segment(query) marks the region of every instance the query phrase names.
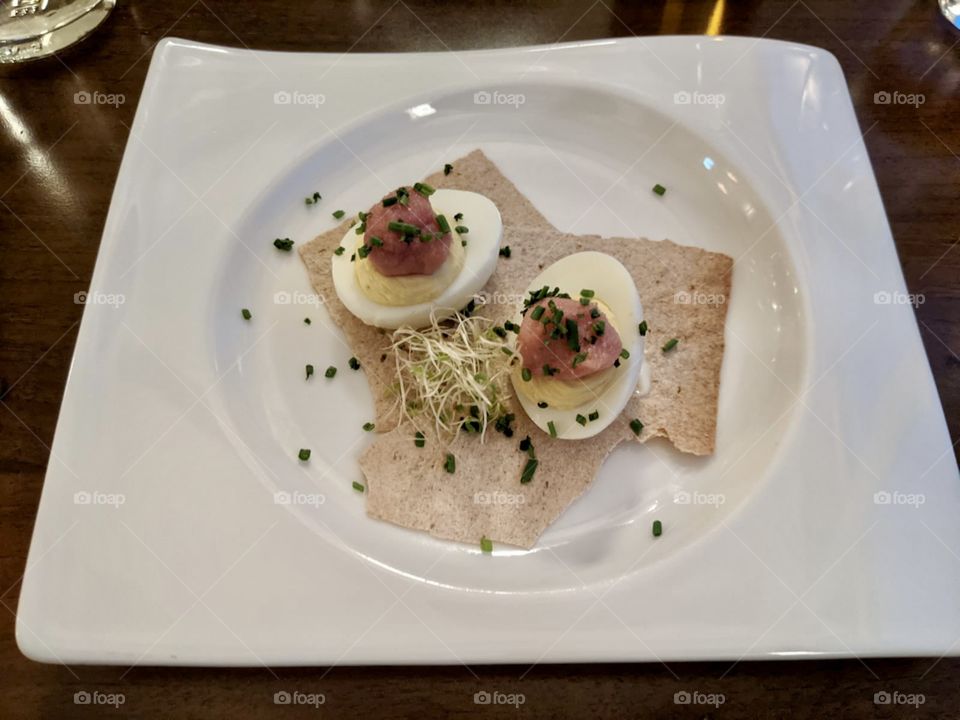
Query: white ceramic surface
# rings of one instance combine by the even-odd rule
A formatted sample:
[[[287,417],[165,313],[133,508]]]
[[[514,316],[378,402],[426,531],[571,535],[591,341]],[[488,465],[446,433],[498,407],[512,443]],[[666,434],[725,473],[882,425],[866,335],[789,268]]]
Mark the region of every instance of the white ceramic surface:
[[[167,39],[155,52],[117,182],[62,407],[21,595],[16,638],[26,655],[51,662],[187,664],[475,663],[943,654],[960,638],[959,482],[951,446],[872,172],[839,66],[830,53],[810,47],[740,38],[661,37],[453,54],[339,55],[262,53]],[[661,441],[616,451],[593,485],[528,552],[498,547],[493,556],[365,518],[362,497],[351,488],[373,406],[363,375],[346,368],[350,352],[315,299],[298,258],[273,249],[275,236],[302,242],[333,225],[332,209],[363,210],[386,189],[421,176],[480,146],[558,228],[574,232],[664,238],[728,253],[736,258],[720,399],[718,449],[713,458],[686,458]],[[308,385],[301,374],[308,361],[321,371]],[[295,459],[300,446],[314,449],[309,465]],[[302,201],[316,189],[325,197],[317,207]],[[666,528],[658,540],[649,533],[654,517]],[[340,367],[333,382],[321,377],[328,364]],[[662,199],[649,192],[655,182],[669,188]]]

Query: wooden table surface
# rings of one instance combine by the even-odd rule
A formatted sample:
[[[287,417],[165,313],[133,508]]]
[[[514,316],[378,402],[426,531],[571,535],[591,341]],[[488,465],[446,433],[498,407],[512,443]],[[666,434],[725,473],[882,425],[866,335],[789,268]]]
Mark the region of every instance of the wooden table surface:
[[[910,291],[925,297],[916,314],[953,438],[960,438],[960,114],[955,100],[960,86],[960,34],[939,16],[935,0],[741,0],[617,2],[610,0],[552,0],[447,2],[423,0],[235,3],[222,0],[122,1],[98,33],[54,59],[0,69],[0,258],[0,588],[5,612],[0,611],[0,717],[92,717],[100,713],[144,717],[260,717],[299,709],[274,706],[272,692],[286,688],[320,688],[327,700],[318,714],[333,717],[468,717],[479,713],[472,694],[483,687],[524,694],[523,708],[484,708],[492,716],[555,716],[820,717],[835,715],[851,718],[913,716],[960,717],[960,660],[942,659],[743,663],[727,674],[730,663],[671,664],[675,676],[662,665],[540,665],[521,681],[522,670],[510,666],[473,668],[480,681],[464,668],[361,668],[249,670],[136,668],[122,679],[125,668],[45,666],[21,657],[12,638],[19,586],[82,308],[72,295],[88,287],[113,186],[154,44],[167,34],[231,46],[300,51],[403,51],[486,48],[636,35],[721,33],[785,39],[825,47],[837,56],[847,76],[862,129],[873,126],[866,139]],[[74,704],[74,692],[85,689],[124,693],[124,705],[109,711]],[[76,91],[90,88],[125,95],[124,105],[78,109],[71,99]],[[922,693],[926,702],[917,710],[874,705],[875,691]],[[725,695],[720,708],[675,706],[674,692],[692,690]],[[923,94],[920,106],[875,104],[879,90]]]

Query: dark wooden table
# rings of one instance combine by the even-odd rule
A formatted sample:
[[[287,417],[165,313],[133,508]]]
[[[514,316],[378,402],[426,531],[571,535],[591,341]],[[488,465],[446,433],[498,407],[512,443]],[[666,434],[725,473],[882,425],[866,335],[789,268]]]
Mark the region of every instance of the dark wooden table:
[[[730,664],[671,664],[677,679],[661,665],[539,666],[521,681],[521,671],[508,666],[476,668],[481,684],[463,667],[275,670],[252,670],[136,668],[121,681],[122,668],[44,666],[25,660],[16,649],[13,632],[19,585],[82,307],[73,302],[73,294],[88,287],[112,190],[154,43],[167,34],[232,46],[301,51],[403,51],[488,48],[628,35],[724,33],[786,39],[825,47],[837,56],[846,73],[862,128],[877,124],[866,138],[909,288],[926,299],[916,312],[953,438],[960,438],[960,118],[956,98],[960,84],[960,34],[939,16],[935,0],[741,0],[617,2],[610,0],[499,0],[452,3],[430,0],[236,3],[219,0],[121,1],[112,18],[93,37],[55,59],[0,70],[0,302],[0,588],[6,612],[0,611],[0,717],[91,717],[100,713],[144,717],[259,717],[293,709],[274,706],[271,693],[284,687],[320,687],[328,699],[318,714],[347,717],[465,717],[479,714],[472,695],[480,685],[526,695],[523,708],[485,708],[492,715],[582,716],[869,717],[927,716],[960,717],[960,660],[937,658],[835,662],[742,663],[722,679]],[[127,702],[116,711],[74,705],[73,692],[91,688],[124,694]],[[89,87],[126,96],[125,105],[77,111],[71,96]],[[683,688],[725,695],[720,709],[675,706],[672,695]],[[880,689],[925,695],[920,710],[875,706],[872,696]],[[875,104],[875,92],[922,93],[921,106]]]

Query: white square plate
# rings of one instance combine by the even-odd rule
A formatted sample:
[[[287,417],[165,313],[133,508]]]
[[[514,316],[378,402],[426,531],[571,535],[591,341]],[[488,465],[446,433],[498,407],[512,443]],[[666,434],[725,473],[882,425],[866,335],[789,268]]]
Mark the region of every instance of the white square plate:
[[[16,638],[31,658],[56,662],[255,665],[735,659],[779,656],[936,655],[951,651],[960,634],[960,485],[951,447],[876,185],[839,65],[829,53],[811,47],[739,38],[661,37],[453,54],[343,55],[262,53],[166,40],[154,55],[116,185],[60,415],[20,601]],[[660,441],[616,451],[592,486],[528,552],[499,547],[493,555],[368,519],[352,486],[373,405],[363,375],[346,370],[349,353],[322,307],[312,305],[306,273],[296,257],[271,247],[278,235],[302,243],[333,224],[332,209],[363,210],[382,189],[418,178],[479,146],[559,229],[664,239],[724,251],[736,259],[722,380],[717,453],[711,458],[685,458]],[[333,382],[302,382],[306,363],[342,368]],[[295,460],[299,447],[314,448],[309,465]],[[651,519],[663,520],[664,536],[651,538]],[[316,189],[325,196],[317,207],[302,201]],[[658,181],[670,189],[662,199],[649,192]]]

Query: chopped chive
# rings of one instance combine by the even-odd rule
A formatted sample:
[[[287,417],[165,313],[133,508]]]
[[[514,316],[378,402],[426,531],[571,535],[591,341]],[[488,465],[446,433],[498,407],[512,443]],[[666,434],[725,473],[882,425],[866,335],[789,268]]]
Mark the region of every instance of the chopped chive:
[[[454,215],[454,220],[459,222],[464,216],[463,212],[459,212]]]
[[[350,257],[350,262],[354,262],[356,258],[356,253],[352,253]]]
[[[545,311],[544,307],[542,305],[534,308],[531,314],[532,320],[539,321],[543,315]]]
[[[468,234],[469,232],[469,228],[465,226],[461,225],[459,225],[455,227],[455,231],[459,234]]]
[[[593,320],[594,319],[598,318],[600,315],[600,311],[598,307],[593,307],[590,312],[590,316]]]
[[[519,446],[519,450],[523,452],[528,452],[533,448],[531,439],[528,434],[524,439],[520,441]]]
[[[630,428],[636,436],[639,436],[644,426],[642,422],[638,419],[634,417],[629,424]]]
[[[593,324],[593,329],[595,334],[599,336],[603,335],[605,331],[605,321],[599,321]]]
[[[338,220],[342,219],[345,215],[345,211],[341,209],[339,209],[332,213],[333,217]]]
[[[333,378],[337,372],[337,368],[334,366],[329,366],[325,372],[325,378]]]
[[[575,418],[577,423],[583,426],[585,426],[587,422],[587,418],[581,414],[578,413]]]
[[[588,414],[588,420],[592,422],[593,421],[597,420],[599,417],[599,412],[596,410]]]
[[[480,543],[481,551],[484,553],[492,553],[493,549],[493,545],[492,541],[484,536],[481,538]]]
[[[352,357],[348,360],[348,364],[351,369],[356,371],[361,367],[360,363],[356,357]]]
[[[454,474],[456,467],[456,460],[453,454],[447,452],[444,464],[444,468],[447,473]]]
[[[666,342],[662,347],[662,352],[667,352],[675,348],[679,341],[677,338],[672,338]]]
[[[305,317],[303,321],[305,325],[310,325],[312,321],[311,320],[309,317]]]
[[[501,338],[505,338],[507,334],[507,330],[500,326],[493,326],[492,330],[494,334]]]
[[[357,481],[353,481],[352,484],[353,489],[361,493],[365,491],[365,486]]]
[[[311,364],[306,364],[305,369],[305,379],[309,379],[314,373],[314,366]]]
[[[443,170],[445,176],[450,174],[452,171],[454,166],[452,164],[446,163]]]
[[[580,292],[580,296],[588,298],[593,298],[595,295],[595,291],[590,289],[582,289]]]
[[[505,354],[509,356],[513,356],[513,351],[508,347],[505,346],[501,348],[501,351]]]
[[[544,409],[548,407],[548,403],[545,401],[540,401],[536,404],[539,408]]]
[[[405,188],[402,187],[397,189],[396,194],[399,204],[403,206],[408,206],[409,202],[409,191]]]
[[[550,364],[544,364],[542,369],[544,376],[551,376],[555,374],[558,370],[548,365]]]
[[[444,215],[440,214],[435,217],[437,223],[442,233],[447,234],[450,230],[450,226],[448,221]]]
[[[648,330],[648,325],[645,320],[640,322],[638,326],[638,331],[641,336],[645,336]]]
[[[244,307],[241,311],[241,312],[243,319],[248,320],[252,319],[252,315],[249,309],[245,308]]]
[[[658,537],[662,535],[662,524],[660,520],[654,520],[652,526],[652,533],[654,537]]]
[[[396,204],[398,200],[397,196],[390,196],[382,200],[382,206],[386,208]]]
[[[371,247],[382,247],[383,243],[382,239],[377,236],[372,236],[370,240]]]
[[[502,247],[499,251],[499,255],[506,258],[510,258],[512,253],[510,245]]]
[[[294,242],[289,238],[278,238],[273,241],[273,244],[277,249],[288,252],[293,248]]]
[[[613,367],[618,368],[619,368],[621,364],[619,358],[618,358],[614,361],[613,366]]]
[[[587,359],[587,352],[581,352],[574,356],[571,366],[572,368],[576,368],[576,367]]]
[[[304,461],[309,460],[311,453],[311,449],[299,449],[298,456],[299,460]]]
[[[521,327],[515,323],[511,321],[504,321],[504,328],[509,331],[516,333],[519,333]]]
[[[565,323],[567,336],[567,344],[570,349],[576,352],[579,352],[580,348],[578,324],[574,319],[567,318]]]
[[[467,245],[467,241],[462,239],[461,240],[461,245],[462,247],[466,247]]]
[[[362,259],[364,259],[370,254],[371,248],[365,244],[360,246],[357,250],[357,256]]]
[[[360,235],[364,234],[364,233],[366,229],[366,224],[365,222],[361,222],[356,228],[355,230],[355,234]]]
[[[369,432],[375,429],[375,424],[371,422],[366,422],[362,427],[365,432]]]
[[[390,221],[388,224],[388,229],[392,231],[397,232],[403,235],[416,235],[420,234],[420,229],[413,225],[407,223],[396,221]]]
[[[418,183],[420,182],[414,184],[414,190],[425,197],[429,197],[431,195],[435,193],[435,189],[429,185],[425,183]]]
[[[527,368],[523,368],[521,371],[521,374],[523,381],[528,382],[532,379],[532,374],[531,370]]]
[[[341,246],[339,246],[334,250],[334,254],[338,256],[340,256],[344,254],[345,250],[345,248]]]
[[[537,469],[539,462],[536,458],[529,458],[522,472],[520,480],[521,484],[527,484],[532,480],[533,476]]]
[[[590,299],[586,297],[581,297],[580,296],[579,301],[582,306],[588,306],[590,303]]]
[[[421,448],[425,447],[425,437],[423,433],[418,430],[415,434],[414,442],[416,447]]]
[[[548,421],[548,427],[549,433],[551,437],[555,438],[557,437],[557,433],[555,425],[553,421]]]
[[[620,353],[620,357],[624,359],[629,359],[630,355],[629,351],[624,348],[625,349],[622,349]]]
[[[658,183],[653,186],[652,191],[659,196],[663,196],[666,192],[666,188]]]
[[[359,221],[364,222],[366,221],[369,216],[369,213],[363,211],[359,211],[361,212],[358,212],[358,217]]]

